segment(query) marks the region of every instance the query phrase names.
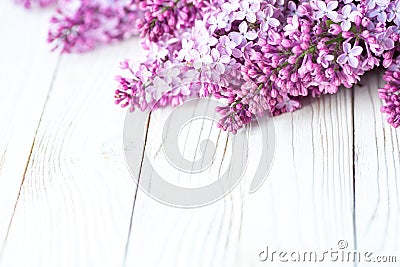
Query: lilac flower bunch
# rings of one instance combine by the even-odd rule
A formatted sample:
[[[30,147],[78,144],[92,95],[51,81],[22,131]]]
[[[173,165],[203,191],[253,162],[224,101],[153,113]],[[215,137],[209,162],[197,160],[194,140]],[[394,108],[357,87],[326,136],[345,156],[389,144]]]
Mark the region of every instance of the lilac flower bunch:
[[[16,0],[17,3],[20,4],[24,5],[27,8],[31,8],[33,6],[46,7],[57,2],[57,0]]]
[[[144,17],[144,11],[139,8],[140,0],[40,0],[15,0],[28,8],[37,5],[41,7],[45,7],[51,4],[58,3],[57,13],[51,19],[51,23],[48,35],[48,42],[53,44],[53,49],[59,49],[62,53],[81,52],[85,52],[91,50],[99,43],[110,43],[122,40],[139,33],[136,23],[138,19]]]
[[[384,78],[387,83],[384,88],[378,89],[379,95],[385,103],[381,110],[388,115],[388,122],[395,127],[400,126],[400,54],[399,45],[400,23],[400,0],[314,0],[310,1],[256,0],[210,0],[198,2],[193,0],[158,1],[149,0],[139,4],[147,10],[143,19],[137,22],[143,38],[142,46],[147,52],[146,57],[139,63],[128,60],[122,62],[120,67],[128,73],[115,79],[120,83],[115,94],[116,103],[133,111],[157,108],[166,105],[178,105],[191,96],[213,96],[224,100],[225,104],[217,109],[222,117],[218,127],[235,133],[238,129],[251,122],[255,116],[276,115],[300,109],[303,97],[318,97],[324,94],[335,94],[341,87],[350,88],[367,72],[377,67],[387,69]]]
[[[201,19],[202,15],[201,9],[204,5],[202,0],[197,0],[193,1],[189,0],[147,0],[145,1],[141,1],[140,5],[145,14],[143,18],[139,19],[138,24],[138,28],[141,32],[141,37],[146,37],[155,42],[164,34],[174,35],[175,31],[193,26],[196,19]]]

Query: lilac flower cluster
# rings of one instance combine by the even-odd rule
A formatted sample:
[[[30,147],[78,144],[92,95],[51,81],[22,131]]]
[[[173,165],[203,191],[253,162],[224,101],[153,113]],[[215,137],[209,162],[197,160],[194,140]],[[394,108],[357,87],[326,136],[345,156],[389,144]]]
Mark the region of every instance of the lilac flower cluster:
[[[396,128],[400,126],[400,56],[397,52],[397,56],[395,59],[390,58],[389,60],[391,62],[389,67],[384,75],[384,79],[386,82],[385,87],[378,90],[379,94],[379,97],[384,100],[385,104],[380,110],[388,115],[388,122]],[[400,52],[398,47],[396,51]]]
[[[143,12],[138,9],[138,1],[130,0],[125,1],[115,0],[72,0],[66,2],[58,9],[57,14],[51,20],[51,25],[48,36],[48,41],[54,45],[54,49],[59,49],[63,52],[69,53],[74,52],[85,52],[92,49],[99,43],[110,43],[128,38],[138,33],[136,22]]]
[[[142,4],[148,11],[138,24],[144,38],[143,46],[148,52],[146,57],[140,64],[125,60],[120,66],[129,73],[125,78],[118,76],[119,87],[115,93],[116,103],[132,110],[154,108],[168,104],[177,105],[190,96],[213,96],[224,100],[226,104],[216,109],[222,116],[218,127],[234,133],[257,116],[268,114],[276,115],[297,110],[301,107],[301,99],[307,96],[316,97],[325,94],[335,94],[341,86],[350,88],[359,81],[363,74],[379,66],[387,69],[385,76],[387,85],[379,90],[379,95],[386,103],[382,111],[388,114],[388,122],[397,128],[400,124],[400,52],[398,48],[400,29],[400,0],[341,0],[284,1],[280,0],[207,0],[200,3],[181,0],[161,1],[149,0]]]
[[[24,5],[25,8],[31,8],[33,6],[46,7],[57,2],[57,0],[16,0],[17,3],[20,4]]]
[[[35,4],[43,7],[58,2],[57,14],[52,17],[48,37],[48,42],[53,44],[53,49],[59,49],[62,53],[81,52],[85,52],[93,49],[98,43],[110,43],[125,39],[139,33],[136,23],[138,19],[144,17],[144,12],[139,7],[140,0],[43,0],[15,0],[25,5],[28,8]]]
[[[165,34],[173,35],[178,30],[184,29],[193,26],[196,19],[202,19],[202,9],[204,6],[203,1],[199,0],[147,0],[141,1],[140,5],[141,9],[145,12],[144,17],[139,20],[138,27],[141,33],[141,37],[146,37],[153,41],[158,41],[158,38]]]

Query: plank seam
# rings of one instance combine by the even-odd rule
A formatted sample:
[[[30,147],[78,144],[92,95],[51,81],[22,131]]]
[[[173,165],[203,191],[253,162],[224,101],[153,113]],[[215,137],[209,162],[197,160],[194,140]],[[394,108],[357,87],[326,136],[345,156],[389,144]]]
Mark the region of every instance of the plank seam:
[[[61,56],[59,56],[57,60],[48,92],[44,103],[42,111],[40,115],[38,124],[37,125],[32,143],[25,168],[20,186],[17,197],[16,202],[14,206],[13,212],[11,216],[10,221],[8,225],[6,235],[3,241],[3,245],[1,250],[0,253],[0,264],[4,253],[7,241],[15,214],[19,201],[23,185],[25,181],[26,176],[31,159],[37,136],[40,127],[50,96],[53,89],[54,82],[56,78],[58,71],[59,65],[61,60]]]
[[[354,250],[358,250],[357,237],[356,215],[356,173],[355,175],[356,167],[356,160],[355,137],[355,91],[354,93],[355,88],[353,87],[350,94],[351,98],[351,113],[352,119],[351,117],[352,129],[352,165],[353,191],[353,219],[352,217],[353,223],[353,234]],[[355,260],[354,265],[354,267],[357,267],[357,263]]]
[[[8,144],[7,144],[5,149],[0,159],[0,175],[1,173],[2,167],[4,163],[6,154],[7,154],[8,146]]]
[[[137,186],[135,192],[132,208],[128,233],[127,239],[125,247],[124,257],[123,262],[123,266],[126,266],[128,251],[130,243],[130,238],[133,222],[133,217],[138,193],[140,180],[142,171],[143,164],[148,137],[148,133],[151,119],[151,111],[149,114],[146,127],[146,132],[145,136],[144,145],[142,153],[141,161],[140,165],[138,178],[137,182]]]

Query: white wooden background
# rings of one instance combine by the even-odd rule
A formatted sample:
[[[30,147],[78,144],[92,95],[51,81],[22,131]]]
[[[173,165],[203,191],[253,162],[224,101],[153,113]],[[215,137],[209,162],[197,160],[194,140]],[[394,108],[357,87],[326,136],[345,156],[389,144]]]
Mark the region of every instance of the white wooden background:
[[[79,266],[290,266],[295,264],[259,262],[258,255],[268,245],[270,249],[296,251],[313,250],[321,251],[335,249],[339,240],[347,240],[350,249],[373,252],[377,255],[397,255],[397,263],[381,266],[400,266],[400,187],[397,182],[400,171],[399,132],[388,125],[379,111],[380,103],[375,89],[382,83],[378,73],[371,74],[352,90],[341,90],[339,94],[318,99],[294,114],[286,114],[275,119],[276,135],[276,154],[269,178],[257,193],[249,195],[247,185],[241,184],[223,200],[207,207],[195,209],[178,209],[158,203],[139,190],[130,176],[123,157],[122,134],[125,112],[113,105],[114,76],[120,59],[140,54],[137,39],[98,49],[94,52],[82,55],[60,55],[51,52],[45,41],[51,10],[26,11],[14,5],[12,0],[1,0],[0,5],[0,168],[0,267]],[[152,137],[157,133],[159,117],[153,115],[149,128],[149,154],[153,153],[159,141]],[[377,266],[377,263],[333,263],[326,262],[317,266]],[[218,144],[225,145],[227,137],[223,132]],[[250,146],[257,148],[256,137]],[[314,264],[299,264],[295,266],[309,266]],[[219,160],[222,165],[223,155]]]

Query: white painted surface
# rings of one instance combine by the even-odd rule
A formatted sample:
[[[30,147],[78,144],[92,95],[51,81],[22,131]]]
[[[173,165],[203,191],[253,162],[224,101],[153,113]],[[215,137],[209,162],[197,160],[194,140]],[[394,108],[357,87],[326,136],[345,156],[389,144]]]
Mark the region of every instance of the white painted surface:
[[[400,220],[399,188],[397,182],[399,171],[398,131],[386,124],[379,110],[380,102],[375,91],[380,81],[379,73],[373,73],[364,79],[362,87],[317,99],[294,114],[286,114],[274,119],[276,131],[276,152],[273,165],[267,180],[255,194],[248,194],[249,186],[256,167],[260,139],[256,132],[249,131],[250,149],[249,164],[243,180],[228,196],[212,205],[195,209],[180,209],[160,204],[138,189],[130,176],[123,157],[122,135],[125,112],[114,106],[112,100],[116,68],[119,59],[140,54],[137,40],[99,49],[89,54],[60,56],[50,52],[45,40],[49,10],[26,12],[9,1],[0,1],[0,17],[6,22],[0,25],[1,47],[0,68],[0,226],[0,267],[32,266],[267,266],[290,266],[294,264],[275,261],[271,263],[259,261],[259,253],[268,246],[270,250],[290,251],[329,251],[336,248],[339,240],[348,241],[349,248],[372,252],[376,255],[396,255],[398,263],[382,266],[399,266]],[[204,179],[213,177],[226,166],[230,156],[230,138],[210,124],[204,126],[193,124],[180,145],[188,158],[195,156],[198,133],[208,136],[217,144],[216,160]],[[151,115],[145,152],[152,158],[156,171],[169,174],[170,182],[183,185],[198,178],[174,174],[159,149],[161,143],[160,126],[166,113],[158,112]],[[318,264],[299,263],[295,266],[368,266],[368,263],[326,262]],[[141,175],[151,175],[145,165]],[[210,180],[197,180],[201,186]],[[145,148],[138,146],[138,154]]]

